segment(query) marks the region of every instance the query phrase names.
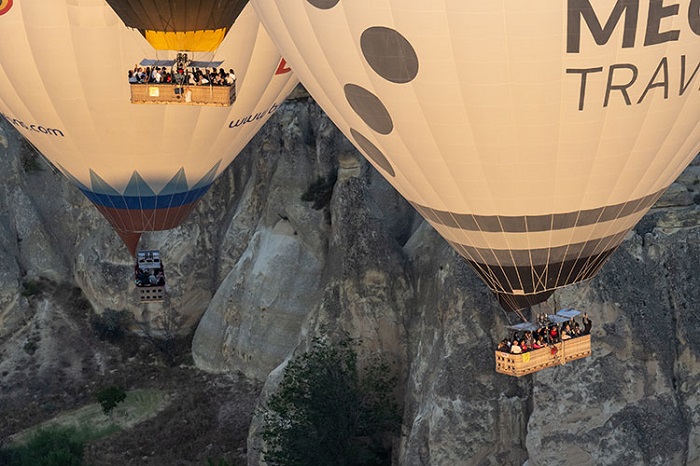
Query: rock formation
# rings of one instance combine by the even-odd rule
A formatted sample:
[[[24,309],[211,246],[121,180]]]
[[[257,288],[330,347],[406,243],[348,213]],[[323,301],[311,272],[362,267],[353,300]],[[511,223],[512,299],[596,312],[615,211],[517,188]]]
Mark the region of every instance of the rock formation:
[[[162,249],[169,286],[166,304],[138,305],[130,280],[131,260],[116,235],[84,197],[45,164],[5,121],[0,122],[0,156],[6,162],[0,185],[0,345],[16,344],[30,316],[21,285],[40,278],[79,287],[95,312],[126,309],[156,332],[166,311],[180,315],[178,331],[195,328],[192,357],[199,368],[216,372],[241,371],[248,377],[266,382],[263,397],[275,388],[288,358],[306,349],[313,335],[344,332],[363,340],[363,356],[379,352],[391,358],[400,374],[404,427],[394,453],[398,465],[530,465],[700,464],[700,161],[689,167],[630,235],[594,280],[556,292],[547,309],[568,306],[586,310],[594,319],[592,357],[518,379],[494,373],[493,349],[512,317],[505,314],[477,276],[351,146],[310,98],[301,93],[283,105],[220,179],[185,224],[173,231],[145,234],[143,245]],[[262,464],[258,450],[249,447],[249,465]],[[257,420],[252,424],[249,445],[259,445]]]

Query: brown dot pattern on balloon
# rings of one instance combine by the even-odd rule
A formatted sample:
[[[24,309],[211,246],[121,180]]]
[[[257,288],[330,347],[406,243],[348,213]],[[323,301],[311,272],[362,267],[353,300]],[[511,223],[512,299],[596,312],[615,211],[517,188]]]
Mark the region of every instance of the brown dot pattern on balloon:
[[[382,26],[373,26],[364,30],[360,38],[360,46],[365,59],[375,73],[391,83],[402,84],[412,81],[417,75],[419,67],[419,60],[414,48],[408,40],[400,33],[394,29]],[[385,105],[378,96],[366,89],[356,84],[346,83],[344,89],[346,99],[353,110],[369,128],[382,135],[389,135],[394,129],[393,120]],[[372,161],[391,176],[395,176],[394,168],[383,153],[367,138],[352,127],[351,134],[357,144]],[[341,0],[306,0],[313,6],[320,9],[331,9]]]
[[[393,129],[393,122],[386,107],[376,95],[360,86],[353,84],[346,84],[344,87],[345,95],[348,102],[357,115],[373,130],[384,135],[389,134]]]
[[[393,83],[402,84],[412,81],[418,73],[418,57],[413,47],[406,38],[394,29],[380,26],[367,28],[362,34],[360,43],[362,52],[369,65],[379,76]]]
[[[310,4],[315,7],[321,9],[330,9],[334,7],[339,1],[340,0],[307,0],[309,4]]]
[[[383,170],[393,177],[395,176],[395,172],[391,164],[380,150],[371,142],[355,129],[351,128],[350,131],[353,138],[366,155],[368,157],[374,162]]]

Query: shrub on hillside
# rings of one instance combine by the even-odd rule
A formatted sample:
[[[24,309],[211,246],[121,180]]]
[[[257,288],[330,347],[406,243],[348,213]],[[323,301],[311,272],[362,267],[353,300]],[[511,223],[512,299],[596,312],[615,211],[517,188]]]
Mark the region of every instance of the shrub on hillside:
[[[218,463],[211,459],[208,459],[207,464],[207,466],[230,466],[230,465],[227,461],[223,459],[219,459]]]
[[[27,354],[32,355],[35,353],[38,348],[38,343],[34,340],[27,340],[23,346],[23,349]]]
[[[28,298],[34,296],[40,296],[42,293],[42,289],[40,281],[30,280],[26,280],[22,282],[22,288],[21,295]]]
[[[109,385],[98,390],[95,394],[96,399],[101,406],[105,415],[109,415],[117,405],[126,399],[126,392],[122,387],[115,385]]]
[[[39,430],[26,445],[0,449],[0,463],[4,466],[83,466],[83,443],[74,429],[62,428],[56,428],[47,430]]]

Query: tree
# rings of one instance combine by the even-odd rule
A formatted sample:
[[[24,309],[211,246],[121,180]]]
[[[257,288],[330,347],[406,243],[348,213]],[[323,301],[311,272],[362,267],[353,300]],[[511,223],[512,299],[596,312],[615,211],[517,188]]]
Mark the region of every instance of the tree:
[[[333,346],[326,338],[315,338],[309,351],[291,360],[287,366],[277,393],[270,396],[263,408],[263,420],[262,437],[265,443],[264,459],[270,466],[315,466],[325,464],[342,465],[382,465],[391,463],[391,437],[399,433],[401,421],[398,405],[393,394],[397,379],[388,363],[382,358],[371,359],[360,377],[355,347],[360,343],[346,336]]]
[[[102,388],[95,393],[95,396],[99,404],[100,404],[105,415],[109,415],[115,407],[126,399],[126,392],[121,386],[111,385]]]

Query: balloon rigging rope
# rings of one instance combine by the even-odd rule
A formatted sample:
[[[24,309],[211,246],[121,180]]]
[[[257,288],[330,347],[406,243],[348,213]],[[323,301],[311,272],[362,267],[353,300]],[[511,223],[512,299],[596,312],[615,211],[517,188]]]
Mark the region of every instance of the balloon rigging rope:
[[[173,31],[171,32],[175,32],[175,28],[173,18],[173,13],[172,8],[168,8],[168,15],[169,16],[165,17],[159,12],[159,18],[164,24],[163,30],[164,32],[168,32],[169,27]]]
[[[516,309],[515,312],[521,319],[524,322],[528,322],[528,321],[525,317],[520,309]]]

